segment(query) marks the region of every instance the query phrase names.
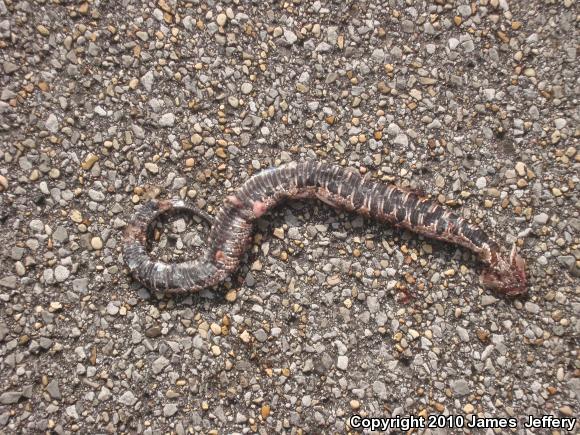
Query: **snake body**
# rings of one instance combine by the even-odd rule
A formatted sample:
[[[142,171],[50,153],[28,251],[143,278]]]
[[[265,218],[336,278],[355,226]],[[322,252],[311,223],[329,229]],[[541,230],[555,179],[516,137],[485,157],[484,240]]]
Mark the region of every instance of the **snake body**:
[[[317,198],[330,205],[433,238],[462,246],[476,254],[483,265],[482,284],[507,295],[523,294],[526,290],[525,261],[512,248],[511,255],[503,255],[499,245],[480,228],[435,202],[416,192],[364,178],[352,169],[311,160],[302,162],[294,162],[260,172],[250,178],[234,193],[226,198],[224,204],[215,217],[207,241],[207,250],[196,260],[174,263],[166,263],[152,259],[147,252],[146,246],[154,223],[160,215],[180,210],[197,214],[201,212],[179,200],[150,201],[140,208],[126,227],[123,246],[123,257],[134,277],[149,289],[171,293],[194,292],[220,283],[238,268],[241,257],[251,241],[254,221],[285,199]]]

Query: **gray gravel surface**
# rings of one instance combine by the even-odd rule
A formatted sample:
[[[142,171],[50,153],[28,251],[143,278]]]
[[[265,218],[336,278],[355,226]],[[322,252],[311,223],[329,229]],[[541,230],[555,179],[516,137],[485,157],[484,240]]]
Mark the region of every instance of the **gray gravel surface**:
[[[0,0],[0,431],[4,433],[138,432],[149,433],[342,433],[351,414],[374,416],[453,414],[504,417],[546,413],[575,417],[580,409],[579,311],[579,212],[578,9],[575,0],[551,1],[285,1],[281,2],[137,0],[76,2]],[[168,298],[139,287],[128,275],[120,251],[122,230],[135,208],[151,197],[184,197],[213,214],[227,194],[260,169],[308,157],[354,167],[374,178],[422,190],[482,226],[507,248],[515,241],[528,263],[529,297],[509,301],[480,288],[475,258],[455,246],[434,242],[311,202],[295,202],[275,211],[259,223],[253,245],[240,270],[227,285],[184,298]],[[205,227],[180,218],[159,228],[155,254],[168,259],[191,258],[203,248]]]

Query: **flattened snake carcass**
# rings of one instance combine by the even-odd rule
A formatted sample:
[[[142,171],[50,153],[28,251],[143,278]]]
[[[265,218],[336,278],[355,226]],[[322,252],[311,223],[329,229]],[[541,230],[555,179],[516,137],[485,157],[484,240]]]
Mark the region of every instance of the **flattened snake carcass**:
[[[481,229],[435,202],[413,191],[365,179],[352,170],[318,161],[294,162],[260,172],[250,178],[234,193],[226,198],[225,203],[214,218],[207,241],[208,248],[199,259],[174,263],[165,263],[151,258],[146,249],[154,223],[163,214],[179,211],[187,212],[211,219],[207,214],[178,200],[153,200],[143,205],[135,214],[125,230],[123,244],[123,257],[133,276],[147,288],[168,293],[180,293],[195,292],[220,283],[238,268],[242,256],[251,241],[254,221],[285,199],[317,198],[333,207],[357,213],[432,238],[459,245],[475,253],[484,267],[481,277],[482,286],[510,296],[526,293],[525,261],[517,254],[514,246],[509,254],[502,253],[499,245]]]

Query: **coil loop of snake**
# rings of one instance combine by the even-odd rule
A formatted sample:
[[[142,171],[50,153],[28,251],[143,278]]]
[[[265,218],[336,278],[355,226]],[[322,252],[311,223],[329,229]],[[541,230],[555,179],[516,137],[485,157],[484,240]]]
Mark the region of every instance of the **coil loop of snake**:
[[[362,178],[359,173],[352,170],[318,161],[305,161],[291,163],[263,171],[251,177],[233,194],[227,197],[223,206],[214,218],[180,200],[151,201],[143,205],[135,214],[125,230],[123,248],[123,257],[133,276],[147,288],[168,293],[180,293],[195,292],[220,283],[238,268],[241,258],[251,239],[254,221],[285,199],[317,198],[333,207],[360,214],[435,239],[462,246],[475,253],[484,267],[481,277],[482,285],[504,295],[512,296],[526,293],[525,261],[516,253],[515,244],[510,254],[502,253],[499,245],[481,229],[443,207],[436,202],[412,191]],[[173,263],[165,263],[151,258],[147,251],[148,240],[154,224],[159,216],[178,211],[198,215],[212,224],[207,241],[208,248],[201,257],[195,260]]]

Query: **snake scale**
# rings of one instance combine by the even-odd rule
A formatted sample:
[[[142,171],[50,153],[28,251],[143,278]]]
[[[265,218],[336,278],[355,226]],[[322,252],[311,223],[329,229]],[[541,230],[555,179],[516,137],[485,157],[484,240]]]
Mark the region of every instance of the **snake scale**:
[[[238,268],[241,258],[251,240],[254,221],[285,199],[316,198],[334,207],[357,213],[432,238],[459,245],[475,253],[484,267],[481,277],[483,286],[509,296],[526,293],[525,261],[515,252],[515,244],[510,254],[502,253],[499,244],[490,238],[483,230],[430,199],[416,192],[364,178],[354,170],[318,161],[310,161],[294,162],[265,170],[251,177],[234,193],[226,198],[224,205],[213,219],[203,212],[178,200],[153,200],[141,206],[125,229],[123,245],[123,257],[133,276],[141,283],[150,289],[170,293],[194,292],[220,283]],[[166,263],[152,259],[148,253],[147,247],[155,222],[161,215],[180,211],[196,214],[213,221],[207,241],[207,249],[198,259],[174,263]]]

